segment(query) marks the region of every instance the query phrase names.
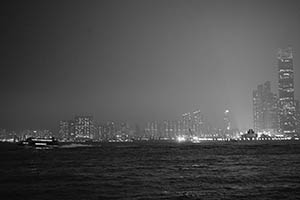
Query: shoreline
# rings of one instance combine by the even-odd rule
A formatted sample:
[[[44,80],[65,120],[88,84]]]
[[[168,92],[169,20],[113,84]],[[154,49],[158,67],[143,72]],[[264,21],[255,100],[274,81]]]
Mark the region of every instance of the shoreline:
[[[240,145],[289,145],[294,144],[298,145],[300,144],[300,140],[248,140],[220,141],[216,140],[210,141],[203,141],[195,143],[193,142],[187,141],[183,142],[179,142],[172,140],[151,140],[149,141],[143,141],[121,142],[116,142],[100,141],[96,141],[90,142],[92,141],[84,142],[59,142],[58,148],[66,146],[70,146],[74,145],[80,147],[97,147],[106,146],[125,145],[123,146],[130,145],[153,145],[164,146],[162,145],[171,146],[169,145],[176,146],[190,146],[213,145],[233,145],[231,146]],[[0,142],[0,147],[2,148],[6,148],[17,147],[24,148],[21,146],[17,144],[19,143],[9,142]]]

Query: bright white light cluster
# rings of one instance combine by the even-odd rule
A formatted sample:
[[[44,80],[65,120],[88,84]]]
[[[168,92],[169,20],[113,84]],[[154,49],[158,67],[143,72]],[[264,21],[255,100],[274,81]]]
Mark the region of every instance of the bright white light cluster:
[[[176,140],[179,142],[183,142],[187,140],[186,139],[184,136],[177,136]]]

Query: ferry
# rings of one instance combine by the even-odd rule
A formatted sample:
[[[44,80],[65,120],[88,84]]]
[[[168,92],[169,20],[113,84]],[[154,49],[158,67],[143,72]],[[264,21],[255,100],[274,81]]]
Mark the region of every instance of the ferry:
[[[20,142],[19,144],[23,146],[25,146],[37,148],[44,148],[46,149],[51,148],[58,147],[59,143],[58,142],[54,137],[48,138],[38,138],[30,137],[25,140]]]

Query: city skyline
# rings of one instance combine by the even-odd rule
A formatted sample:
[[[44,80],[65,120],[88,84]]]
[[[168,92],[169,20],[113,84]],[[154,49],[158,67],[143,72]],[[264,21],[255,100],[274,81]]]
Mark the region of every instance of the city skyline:
[[[234,116],[231,126],[241,129],[253,128],[252,91],[259,84],[270,79],[273,91],[278,91],[277,58],[277,50],[291,45],[294,51],[295,99],[300,99],[300,81],[297,77],[299,71],[300,30],[299,26],[300,8],[298,1],[207,1],[104,1],[85,4],[80,1],[62,1],[58,3],[22,2],[16,5],[8,3],[2,6],[5,31],[1,33],[2,51],[0,83],[2,92],[0,108],[1,112],[0,121],[1,128],[44,128],[56,130],[59,120],[70,119],[76,114],[89,113],[94,116],[96,121],[121,120],[140,123],[155,120],[174,120],[188,111],[200,109],[215,127],[223,127],[224,109],[229,109]]]

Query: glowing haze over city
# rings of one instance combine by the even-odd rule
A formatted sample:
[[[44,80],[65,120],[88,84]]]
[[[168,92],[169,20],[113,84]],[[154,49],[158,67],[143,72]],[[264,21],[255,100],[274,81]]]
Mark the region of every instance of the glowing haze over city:
[[[57,129],[59,120],[72,118],[78,114],[92,114],[96,121],[121,120],[138,123],[154,120],[172,120],[181,118],[182,114],[199,109],[216,128],[222,126],[224,111],[230,112],[233,127],[241,129],[253,128],[252,92],[258,85],[271,80],[272,92],[277,93],[278,78],[277,69],[277,48],[285,48],[290,45],[293,49],[295,78],[295,99],[300,99],[299,91],[300,41],[300,5],[299,1],[245,1],[241,0],[231,1],[128,1],[90,1],[87,5],[80,1],[52,1],[8,3],[1,6],[2,20],[0,74],[1,100],[0,107],[1,112],[0,121],[1,128],[45,128],[53,130]]]

